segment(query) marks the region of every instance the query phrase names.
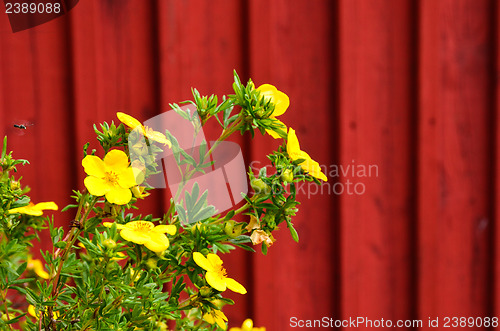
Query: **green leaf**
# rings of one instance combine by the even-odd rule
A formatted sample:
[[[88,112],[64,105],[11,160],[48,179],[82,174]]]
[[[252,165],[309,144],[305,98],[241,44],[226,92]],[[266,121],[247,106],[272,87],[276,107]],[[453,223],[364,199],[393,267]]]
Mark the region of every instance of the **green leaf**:
[[[261,248],[263,255],[267,255],[268,248],[267,245],[266,246],[263,242],[261,245]]]
[[[294,241],[299,242],[299,237],[297,232],[288,218],[286,219],[288,230],[289,228],[292,237]]]
[[[24,313],[20,315],[15,317],[15,318],[10,319],[10,320],[5,322],[6,324],[10,324],[17,323],[20,319],[26,315],[26,313]]]
[[[25,262],[21,264],[17,269],[17,271],[16,269],[17,274],[21,275],[25,270],[27,266],[27,262]]]
[[[58,242],[53,245],[57,248],[61,249],[65,248],[67,243],[63,241],[60,241]]]
[[[4,159],[6,155],[7,149],[7,136],[5,136],[4,139],[3,143],[3,147],[2,151],[1,160],[5,160]]]

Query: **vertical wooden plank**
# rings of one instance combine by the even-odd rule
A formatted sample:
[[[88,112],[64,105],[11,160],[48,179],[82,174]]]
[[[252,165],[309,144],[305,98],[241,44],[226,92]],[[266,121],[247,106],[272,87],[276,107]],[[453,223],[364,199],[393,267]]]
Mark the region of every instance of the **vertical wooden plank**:
[[[257,86],[266,83],[273,84],[290,97],[291,105],[287,112],[279,118],[296,131],[302,148],[321,164],[327,166],[332,162],[335,143],[330,137],[336,99],[333,88],[333,42],[332,25],[334,21],[334,1],[295,1],[292,6],[288,1],[250,1],[249,5],[250,19],[250,74]],[[307,319],[320,319],[324,316],[332,316],[336,298],[340,295],[334,291],[335,272],[334,257],[335,238],[333,213],[330,207],[334,198],[329,192],[332,181],[315,191],[316,187],[299,191],[297,200],[301,201],[299,213],[293,220],[300,237],[300,243],[293,242],[285,225],[276,234],[277,242],[270,248],[267,256],[256,253],[253,263],[255,314],[256,325],[266,326],[268,330],[291,330],[290,318]],[[265,156],[282,142],[267,135],[263,137],[257,133],[251,159],[260,161],[260,168],[269,164]]]
[[[419,203],[420,262],[419,266],[420,290],[419,296],[421,316],[443,317],[448,316],[488,316],[489,291],[488,287],[489,255],[488,248],[492,223],[489,200],[491,142],[489,129],[490,113],[493,98],[490,94],[491,46],[493,24],[490,13],[492,1],[420,1],[421,11],[420,34],[421,38],[419,82],[420,96],[420,118]]]
[[[497,243],[500,236],[500,159],[500,85],[496,80],[496,76],[493,76],[492,83],[492,91],[495,97],[495,101],[494,114],[492,120],[492,136],[494,136],[494,142],[492,145],[492,153],[494,157],[493,169],[494,187],[492,196],[493,200],[492,205],[494,220],[494,234],[492,239],[493,243],[493,257],[492,261],[493,265],[491,270],[494,294],[491,303],[491,315],[496,316],[500,316],[500,245]],[[494,34],[493,32],[495,51],[495,57],[494,61],[495,68],[494,72],[499,72],[500,68],[500,5],[495,2],[493,12]]]
[[[157,11],[161,92],[160,101],[162,111],[170,110],[169,103],[176,103],[186,100],[192,100],[191,88],[197,88],[202,95],[215,94],[219,96],[232,93],[233,70],[237,70],[243,80],[246,74],[243,51],[244,45],[242,23],[244,19],[242,2],[218,0],[209,2],[201,0],[179,1],[167,0],[157,2]],[[251,270],[248,264],[248,253],[238,249],[230,254],[222,256],[227,272],[246,287],[249,293],[243,296],[239,294],[227,292],[223,293],[236,302],[234,306],[225,306],[224,311],[228,317],[230,326],[241,326],[242,321],[251,315],[251,294],[254,290],[251,285]],[[220,134],[220,127],[214,119],[208,122],[204,129],[205,136],[210,140],[216,140]],[[242,151],[246,150],[244,139],[236,135],[229,140],[240,144]]]
[[[19,173],[24,177],[23,184],[31,186],[30,196],[34,202],[47,201],[55,201],[61,208],[70,202],[69,196],[73,187],[74,168],[72,163],[66,161],[72,159],[71,131],[71,94],[69,69],[70,61],[67,40],[67,22],[61,18],[25,31],[14,33],[8,31],[9,27],[6,23],[6,15],[1,15],[0,56],[2,100],[0,104],[2,116],[2,132],[8,135],[8,148],[14,151],[14,157],[28,159],[31,164],[24,167],[19,167]],[[25,120],[35,124],[24,131],[13,130],[12,123]],[[56,222],[60,225],[66,224],[63,216],[56,216]],[[47,248],[44,244],[49,242],[42,242],[41,248]]]
[[[87,1],[79,4],[77,8],[69,13],[72,24],[72,42],[74,77],[76,144],[78,175],[78,186],[83,189],[84,172],[80,165],[83,145],[90,140],[92,148],[99,150],[99,155],[103,156],[92,128],[93,123],[111,122],[120,123],[116,116],[116,112],[121,111],[129,114],[143,122],[160,113],[158,101],[157,66],[155,59],[155,43],[154,8],[152,2],[131,1],[122,3],[106,1]],[[158,218],[162,210],[162,196],[160,190],[153,190],[151,196],[139,202],[142,214],[152,213]]]
[[[411,80],[411,22],[410,1],[340,1],[340,111],[341,167],[351,166],[346,176],[341,176],[340,183],[353,183],[353,195],[346,191],[341,196],[342,313],[344,318],[360,316],[375,320],[385,319],[393,321],[410,318],[410,270],[409,233],[411,217],[410,156],[410,124],[412,103]]]

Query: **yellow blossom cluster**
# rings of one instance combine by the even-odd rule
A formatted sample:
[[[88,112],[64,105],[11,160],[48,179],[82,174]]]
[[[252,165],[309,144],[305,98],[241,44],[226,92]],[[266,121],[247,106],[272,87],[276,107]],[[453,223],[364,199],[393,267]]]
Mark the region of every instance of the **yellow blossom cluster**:
[[[303,170],[313,177],[326,181],[328,180],[325,174],[322,172],[318,162],[314,161],[308,154],[300,149],[299,142],[294,129],[290,128],[288,129],[287,144],[287,152],[292,161],[303,159],[304,161],[299,164]],[[268,84],[264,84],[256,88],[264,98],[274,104],[275,108],[270,118],[275,119],[279,116],[285,113],[290,104],[288,96],[284,93],[278,90],[275,86]],[[275,139],[280,138],[279,134],[270,129],[265,131],[270,134]],[[276,120],[281,128],[285,131],[287,131],[287,127],[283,122]]]

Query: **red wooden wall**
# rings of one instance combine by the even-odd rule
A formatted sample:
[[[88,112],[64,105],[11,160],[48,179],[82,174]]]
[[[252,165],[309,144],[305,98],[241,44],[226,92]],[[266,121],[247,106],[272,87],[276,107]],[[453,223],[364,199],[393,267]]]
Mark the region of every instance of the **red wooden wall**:
[[[233,68],[246,80],[251,76],[257,84],[272,83],[291,97],[291,107],[282,119],[297,131],[303,149],[323,165],[376,166],[378,176],[364,177],[357,173],[336,177],[331,173],[322,193],[302,195],[301,211],[295,220],[301,239],[296,245],[284,227],[268,255],[236,253],[227,258],[228,270],[250,290],[246,296],[233,296],[239,303],[227,310],[231,326],[239,325],[246,317],[253,317],[257,325],[272,330],[291,329],[290,318],[307,319],[364,317],[376,320],[422,319],[426,330],[428,318],[459,317],[500,316],[500,279],[499,210],[500,166],[498,125],[500,102],[497,80],[499,69],[500,4],[492,0],[299,0],[205,1],[201,0],[113,1],[82,0],[68,15],[27,31],[12,34],[6,14],[0,13],[0,133],[7,135],[16,157],[29,159],[32,164],[21,171],[35,201],[53,200],[64,206],[72,189],[82,187],[83,172],[80,165],[83,144],[93,138],[92,123],[114,120],[116,111],[124,111],[144,120],[168,109],[168,103],[190,99],[190,87],[196,87],[203,93],[230,94]],[[266,153],[278,143],[260,135],[250,144],[247,139],[236,139],[244,147],[247,164],[258,159],[264,167]],[[159,216],[166,197],[161,190],[145,201],[144,207]],[[334,194],[348,181],[365,185],[364,194]],[[11,127],[17,120],[36,123],[22,134]],[[72,215],[57,215],[59,224],[66,224]]]

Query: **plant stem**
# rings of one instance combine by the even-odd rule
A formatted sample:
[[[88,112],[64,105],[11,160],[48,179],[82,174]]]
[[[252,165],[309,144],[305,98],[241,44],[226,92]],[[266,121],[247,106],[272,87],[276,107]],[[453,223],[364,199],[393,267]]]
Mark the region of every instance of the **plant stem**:
[[[85,228],[85,224],[84,224],[98,199],[98,197],[93,197],[93,198],[89,205],[85,210],[84,215],[80,217],[78,217],[83,209],[79,207],[77,217],[74,219],[78,219],[80,225],[78,228],[74,228],[70,231],[70,235],[67,241],[66,247],[64,248],[63,253],[60,259],[58,269],[56,275],[49,280],[49,282],[53,282],[53,287],[51,295],[52,300],[56,301],[59,293],[59,282],[64,262],[83,229]],[[48,316],[51,321],[52,319],[53,307],[49,305],[48,310]],[[86,194],[81,199],[80,205],[83,205],[82,201],[86,201]]]
[[[2,290],[1,294],[1,298],[3,302],[5,310],[5,313],[8,321],[10,321],[10,317],[8,311],[8,307],[6,298],[7,296],[7,289],[4,293]],[[12,327],[9,323],[9,329],[12,330]]]

